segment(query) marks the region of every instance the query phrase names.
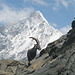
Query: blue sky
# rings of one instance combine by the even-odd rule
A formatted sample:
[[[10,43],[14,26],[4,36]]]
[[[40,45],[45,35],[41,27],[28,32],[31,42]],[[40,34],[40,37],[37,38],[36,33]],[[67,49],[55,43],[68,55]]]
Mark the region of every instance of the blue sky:
[[[55,28],[59,30],[64,34],[70,29],[71,29],[71,23],[74,19],[75,15],[75,0],[0,0],[0,26],[4,24],[6,24],[11,23],[24,18],[28,16],[29,16],[29,14],[35,11],[39,11],[38,10],[43,14],[46,19],[50,24],[51,25]]]

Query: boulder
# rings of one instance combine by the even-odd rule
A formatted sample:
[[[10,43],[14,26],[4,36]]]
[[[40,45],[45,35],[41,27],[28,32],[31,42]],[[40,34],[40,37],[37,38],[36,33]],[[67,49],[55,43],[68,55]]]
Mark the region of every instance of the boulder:
[[[75,26],[75,20],[73,22],[72,20],[72,24],[71,26],[74,30]]]

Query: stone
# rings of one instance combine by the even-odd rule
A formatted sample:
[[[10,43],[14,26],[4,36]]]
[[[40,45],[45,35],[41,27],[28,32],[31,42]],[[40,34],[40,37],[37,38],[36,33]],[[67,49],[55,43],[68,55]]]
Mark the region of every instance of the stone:
[[[73,22],[72,20],[72,24],[71,26],[74,30],[75,26],[75,20]]]

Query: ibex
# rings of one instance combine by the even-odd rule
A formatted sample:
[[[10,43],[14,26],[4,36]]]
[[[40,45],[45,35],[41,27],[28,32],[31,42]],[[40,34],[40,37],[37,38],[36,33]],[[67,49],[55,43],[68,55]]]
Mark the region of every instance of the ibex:
[[[41,50],[41,48],[39,44],[39,40],[33,37],[29,37],[36,41],[37,45],[36,43],[33,48],[29,49],[27,53],[28,61],[28,66],[30,66],[30,60],[31,62],[32,58],[33,60],[36,55],[37,49],[40,50]]]

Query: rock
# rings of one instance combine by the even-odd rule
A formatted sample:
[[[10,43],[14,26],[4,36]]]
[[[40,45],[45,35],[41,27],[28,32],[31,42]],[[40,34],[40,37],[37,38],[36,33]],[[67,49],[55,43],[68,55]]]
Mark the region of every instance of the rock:
[[[3,59],[5,60],[0,60],[0,74],[3,75],[14,75],[17,69],[18,65],[19,65],[25,68],[26,67],[27,67],[26,63],[20,61],[5,59],[7,60]]]
[[[7,72],[0,70],[0,75],[15,75],[13,73]]]
[[[30,67],[24,68],[22,66],[18,66],[17,70],[16,71],[15,75],[26,75],[34,73],[34,72],[44,66],[44,63],[45,65],[47,61],[50,60],[50,57],[47,56],[49,56],[48,53],[43,55],[41,55],[43,56],[37,59],[35,59],[32,61],[32,65],[28,66]]]
[[[72,20],[72,24],[71,26],[74,30],[75,26],[75,20],[73,22]]]
[[[15,73],[15,75],[25,75],[33,73],[35,70],[26,68],[23,67],[25,66],[18,65],[17,69]]]
[[[57,56],[58,54],[58,56],[50,61],[46,62],[48,64],[46,64],[38,70],[31,74],[32,75],[75,75],[75,71],[74,70],[75,66],[74,62],[75,64],[75,31],[73,28],[66,36],[66,38],[61,40],[61,41],[60,43],[60,39],[52,43],[48,44],[47,48],[46,48],[48,52],[48,50],[52,53],[50,55],[51,57],[54,52]],[[62,45],[59,44],[63,43],[62,44]]]
[[[40,53],[39,56],[40,57],[44,54],[46,53],[44,48]]]
[[[52,59],[55,59],[59,54],[59,52],[58,52],[62,47],[67,37],[67,35],[64,35],[57,40],[53,42],[48,44],[46,48],[47,51],[49,55]]]
[[[7,60],[0,60],[0,70],[5,70],[5,69],[9,63],[13,61],[14,60],[10,60],[6,59]]]

